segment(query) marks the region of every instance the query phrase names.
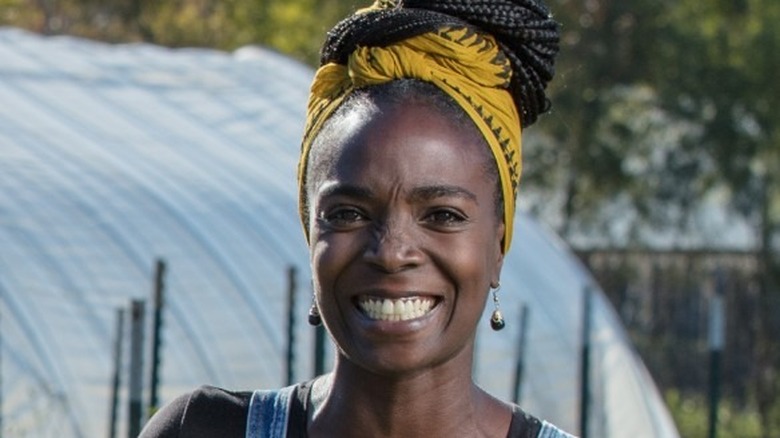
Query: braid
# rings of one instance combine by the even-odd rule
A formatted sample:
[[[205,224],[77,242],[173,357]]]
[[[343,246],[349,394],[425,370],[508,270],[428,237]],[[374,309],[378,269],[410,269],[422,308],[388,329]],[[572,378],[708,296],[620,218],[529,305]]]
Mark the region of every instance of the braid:
[[[447,25],[467,25],[464,21],[455,18],[441,13],[424,10],[400,9],[384,9],[353,15],[337,24],[327,35],[321,54],[321,65],[330,62],[345,63],[350,54],[359,46],[386,46],[407,38],[437,29]]]
[[[554,75],[554,59],[559,49],[559,24],[553,20],[547,7],[538,0],[401,0],[399,4],[393,7],[354,15],[337,24],[329,33],[322,51],[321,64],[330,62],[345,63],[350,53],[359,46],[384,46],[412,36],[431,31],[447,25],[468,25],[495,37],[501,49],[510,61],[513,69],[510,91],[520,114],[523,127],[527,127],[536,121],[539,115],[549,111],[550,104],[545,94],[546,85]]]

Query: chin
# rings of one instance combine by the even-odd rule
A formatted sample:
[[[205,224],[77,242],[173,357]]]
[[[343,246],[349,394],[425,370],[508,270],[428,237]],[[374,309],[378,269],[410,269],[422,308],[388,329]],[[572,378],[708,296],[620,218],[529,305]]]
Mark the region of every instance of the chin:
[[[351,367],[356,367],[376,376],[391,379],[407,378],[422,374],[459,361],[453,359],[459,356],[458,352],[447,354],[441,352],[437,355],[432,355],[432,349],[421,347],[418,352],[408,346],[401,345],[394,348],[377,348],[369,354],[365,352],[350,355],[344,354],[340,359],[349,363]],[[469,352],[461,350],[462,353],[469,354]]]

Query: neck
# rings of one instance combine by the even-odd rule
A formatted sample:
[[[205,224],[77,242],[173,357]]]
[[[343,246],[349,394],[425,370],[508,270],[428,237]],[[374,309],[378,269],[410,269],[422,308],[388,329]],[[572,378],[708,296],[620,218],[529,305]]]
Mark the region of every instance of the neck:
[[[359,367],[343,357],[339,357],[333,374],[326,379],[321,379],[314,388],[312,400],[313,412],[309,426],[309,435],[313,437],[324,436],[357,437],[373,436],[394,437],[425,436],[429,437],[448,436],[506,436],[510,417],[508,408],[476,386],[471,377],[471,363],[463,364],[451,363],[431,370],[393,375],[377,374]]]

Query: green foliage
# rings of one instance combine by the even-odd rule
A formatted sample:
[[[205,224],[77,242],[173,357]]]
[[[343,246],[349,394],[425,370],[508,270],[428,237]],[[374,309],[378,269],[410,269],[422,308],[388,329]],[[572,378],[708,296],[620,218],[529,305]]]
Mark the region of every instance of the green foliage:
[[[762,262],[758,310],[754,316],[756,345],[753,355],[753,372],[752,393],[766,436],[776,428],[777,393],[780,383],[777,371],[780,366],[780,350],[774,341],[780,322],[777,312],[768,311],[779,298],[780,291],[775,250],[780,242],[780,145],[780,87],[777,80],[777,69],[780,65],[780,29],[776,24],[780,18],[780,3],[772,0],[753,0],[706,2],[695,0],[683,0],[663,12],[657,54],[666,61],[653,69],[652,81],[660,97],[659,105],[677,118],[698,127],[698,132],[679,146],[693,151],[709,164],[700,168],[693,181],[706,181],[696,193],[700,197],[712,190],[721,190],[729,195],[730,206],[755,225]]]
[[[694,147],[714,162],[715,166],[709,170],[711,178],[731,192],[734,204],[745,216],[758,218],[763,207],[761,191],[768,190],[777,193],[777,183],[773,178],[780,170],[780,117],[774,109],[780,104],[780,86],[775,78],[780,62],[780,30],[775,24],[780,17],[780,3],[769,0],[730,2],[705,2],[689,0],[667,10],[664,17],[658,53],[669,59],[653,69],[654,84],[662,97],[662,104],[677,116],[697,124],[702,128]],[[780,222],[780,199],[775,195],[769,198],[771,217],[767,218],[774,223]]]
[[[670,390],[665,393],[665,399],[682,438],[703,438],[709,436],[709,408],[708,401],[700,395],[692,395],[684,394],[676,390]],[[719,405],[718,413],[717,434],[718,438],[757,438],[765,436],[762,432],[758,414],[754,409],[738,407],[728,399],[722,399]]]
[[[550,87],[553,113],[538,124],[544,134],[526,143],[526,184],[535,187],[556,187],[560,194],[561,234],[569,236],[572,223],[588,233],[604,233],[617,208],[632,217],[635,230],[649,226],[685,229],[690,214],[709,196],[716,194],[753,223],[767,222],[765,233],[777,236],[780,219],[780,188],[775,175],[780,174],[780,113],[774,110],[780,105],[780,83],[775,79],[780,63],[780,2],[772,0],[711,1],[591,0],[585,1],[559,0],[550,2],[557,19],[563,23],[562,45],[557,78]]]
[[[312,64],[317,63],[319,46],[325,31],[353,9],[351,2],[339,0],[174,0],[163,2],[147,0],[116,0],[109,2],[94,0],[64,0],[56,2],[25,0],[0,0],[0,25],[13,25],[46,34],[70,34],[112,42],[144,41],[174,47],[210,47],[228,50],[251,44],[268,46]]]
[[[603,226],[605,219],[601,214],[604,204],[618,198],[629,207],[641,209],[638,202],[646,197],[648,191],[639,184],[641,177],[633,174],[637,169],[626,169],[622,159],[644,132],[647,126],[635,126],[639,131],[626,131],[630,126],[612,117],[622,115],[613,110],[615,103],[635,106],[644,100],[642,114],[649,116],[655,105],[646,105],[655,92],[645,87],[647,73],[653,60],[643,55],[649,50],[656,33],[655,18],[660,12],[662,3],[652,1],[642,2],[628,2],[621,0],[595,0],[583,1],[559,0],[551,5],[556,17],[562,24],[562,47],[557,68],[558,74],[550,89],[553,113],[539,124],[539,128],[549,134],[555,146],[551,146],[549,140],[527,143],[526,156],[529,163],[526,181],[532,186],[547,186],[552,183],[562,191],[561,213],[565,221],[558,230],[566,237],[569,233],[571,224],[575,219],[581,225]],[[614,137],[605,141],[600,134],[606,130]]]
[[[37,11],[31,11],[27,6],[27,0],[0,0],[0,25],[9,25],[36,30],[40,27],[39,23],[42,19],[41,14]]]

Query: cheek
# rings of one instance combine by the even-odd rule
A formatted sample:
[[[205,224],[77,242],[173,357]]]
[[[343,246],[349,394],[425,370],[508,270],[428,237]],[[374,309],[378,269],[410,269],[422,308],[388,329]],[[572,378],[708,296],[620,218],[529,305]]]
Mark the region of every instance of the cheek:
[[[326,241],[320,240],[316,240],[316,236],[313,236],[311,251],[311,264],[313,279],[317,290],[321,291],[322,287],[330,283],[329,279],[333,276],[333,272],[338,264],[338,260],[333,258],[339,254],[333,250],[333,246]]]
[[[494,248],[495,244],[491,238],[493,233],[485,233],[481,230],[467,239],[453,239],[440,247],[437,257],[451,275],[460,288],[480,296],[488,289],[496,268],[496,255],[498,251]]]
[[[313,287],[316,300],[323,323],[330,333],[334,334],[334,329],[338,332],[337,327],[332,327],[332,321],[336,320],[337,311],[338,307],[335,293],[336,289],[335,284],[341,269],[341,262],[335,257],[338,253],[333,247],[326,242],[319,240],[313,242],[311,249],[311,263]]]
[[[312,236],[311,255],[311,266],[313,278],[315,285],[315,290],[319,295],[326,294],[330,294],[356,254],[355,245],[346,239],[342,239],[318,236],[314,230],[316,235]]]

